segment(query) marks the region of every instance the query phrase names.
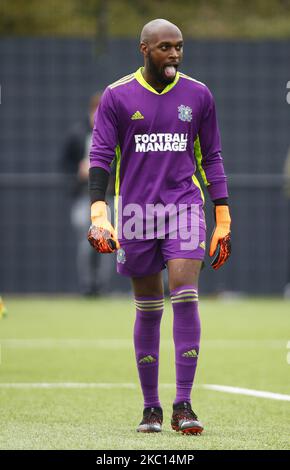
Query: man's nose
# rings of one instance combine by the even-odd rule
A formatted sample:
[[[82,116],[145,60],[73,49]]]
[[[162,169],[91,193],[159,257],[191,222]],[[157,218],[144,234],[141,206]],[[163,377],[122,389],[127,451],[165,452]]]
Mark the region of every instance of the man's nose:
[[[171,58],[178,59],[180,55],[180,51],[177,51],[175,47],[173,47],[170,49],[169,56]]]

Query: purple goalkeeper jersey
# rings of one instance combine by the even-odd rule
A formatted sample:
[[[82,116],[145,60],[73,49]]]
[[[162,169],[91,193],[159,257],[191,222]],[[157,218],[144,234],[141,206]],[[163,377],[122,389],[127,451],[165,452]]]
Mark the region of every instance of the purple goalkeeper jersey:
[[[220,136],[217,121],[214,100],[208,88],[202,83],[180,72],[176,74],[175,80],[159,93],[144,80],[141,68],[136,72],[122,78],[106,88],[96,113],[90,153],[90,166],[103,168],[110,173],[112,160],[116,157],[116,194],[122,196],[122,206],[133,203],[143,206],[147,204],[203,204],[203,195],[195,174],[198,168],[212,200],[228,197],[226,178],[222,162]]]

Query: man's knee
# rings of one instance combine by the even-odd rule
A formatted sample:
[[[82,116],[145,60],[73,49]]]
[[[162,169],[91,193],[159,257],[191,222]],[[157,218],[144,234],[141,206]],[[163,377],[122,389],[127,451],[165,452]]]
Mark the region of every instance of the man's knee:
[[[168,261],[169,281],[169,287],[170,291],[182,286],[192,284],[196,286],[198,285],[199,276],[201,268],[202,261],[198,260],[188,259],[175,259]]]
[[[154,296],[158,297],[163,296],[164,292],[163,288],[162,273],[158,273],[153,275],[137,278],[132,278],[132,283],[135,296]]]

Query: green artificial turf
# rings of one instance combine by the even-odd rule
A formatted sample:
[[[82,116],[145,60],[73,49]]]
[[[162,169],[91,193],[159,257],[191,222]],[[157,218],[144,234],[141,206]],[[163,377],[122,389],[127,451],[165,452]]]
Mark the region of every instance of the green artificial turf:
[[[160,396],[164,413],[163,432],[155,435],[135,433],[142,414],[142,400],[135,363],[132,336],[135,312],[132,300],[126,297],[89,300],[74,298],[4,298],[9,315],[0,321],[1,362],[0,369],[0,390],[1,410],[0,449],[173,449],[177,450],[204,449],[289,449],[289,402],[226,393],[203,389],[203,384],[216,384],[260,390],[289,395],[289,380],[290,366],[287,362],[287,343],[289,339],[289,302],[277,299],[212,300],[200,299],[200,311],[202,322],[201,350],[192,398],[192,406],[206,427],[202,436],[183,436],[171,430],[170,423],[175,377],[172,335],[172,313],[170,303],[166,303],[161,332],[160,375]],[[1,388],[1,384],[26,383],[28,388]],[[30,384],[63,384],[58,388],[33,388]],[[69,384],[103,384],[82,388],[65,388]]]

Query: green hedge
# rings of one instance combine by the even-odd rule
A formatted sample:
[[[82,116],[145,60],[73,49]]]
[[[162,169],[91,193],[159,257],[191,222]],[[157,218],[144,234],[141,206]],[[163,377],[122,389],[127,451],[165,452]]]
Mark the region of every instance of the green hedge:
[[[290,0],[212,0],[208,1],[196,0],[186,0],[182,2],[175,0],[63,0],[47,0],[43,2],[36,0],[1,0],[0,5],[0,35],[14,35],[77,36],[89,37],[98,36],[116,36],[131,37],[138,36],[143,24],[152,19],[163,17],[179,25],[185,36],[203,38],[283,38],[290,37]]]

